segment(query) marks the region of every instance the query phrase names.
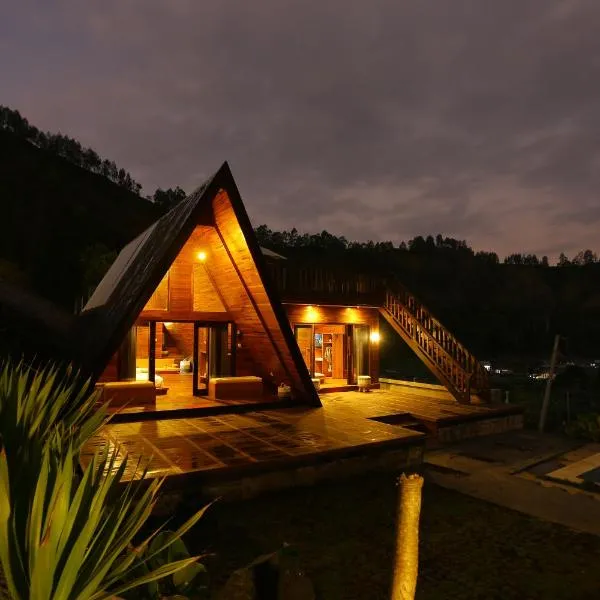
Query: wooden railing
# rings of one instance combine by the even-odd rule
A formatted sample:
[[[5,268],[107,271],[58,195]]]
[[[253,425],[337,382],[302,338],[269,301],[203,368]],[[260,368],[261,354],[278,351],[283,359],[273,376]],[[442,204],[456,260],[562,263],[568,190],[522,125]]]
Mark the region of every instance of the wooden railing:
[[[420,301],[400,284],[394,283],[394,291],[388,290],[386,294],[383,309],[388,312],[395,322],[416,345],[420,351],[431,363],[432,369],[446,384],[450,391],[459,401],[470,402],[472,392],[486,397],[489,390],[489,380],[487,371],[479,362],[429,311]]]
[[[349,304],[381,306],[385,293],[385,282],[382,277],[348,272],[347,269],[331,267],[327,268],[309,267],[279,262],[268,264],[269,274],[272,282],[284,302],[305,302],[309,303],[328,302],[338,302],[342,304]]]

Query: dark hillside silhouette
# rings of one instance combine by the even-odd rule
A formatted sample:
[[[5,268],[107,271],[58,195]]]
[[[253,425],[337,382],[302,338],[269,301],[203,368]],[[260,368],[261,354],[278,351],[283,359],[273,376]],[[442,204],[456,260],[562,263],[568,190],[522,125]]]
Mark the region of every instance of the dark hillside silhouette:
[[[9,132],[39,148],[61,157],[73,164],[94,173],[100,174],[126,190],[139,194],[141,190],[141,185],[135,181],[125,169],[119,168],[113,161],[101,158],[93,149],[84,147],[76,140],[60,133],[43,132],[33,125],[16,110],[0,105],[0,130]]]
[[[102,255],[117,250],[142,231],[161,214],[160,209],[135,193],[113,183],[103,176],[79,167],[47,150],[40,149],[11,132],[0,130],[0,204],[2,213],[2,234],[0,238],[0,275],[24,283],[28,282],[34,290],[68,308],[72,307],[75,298],[83,293],[95,261],[102,261]]]

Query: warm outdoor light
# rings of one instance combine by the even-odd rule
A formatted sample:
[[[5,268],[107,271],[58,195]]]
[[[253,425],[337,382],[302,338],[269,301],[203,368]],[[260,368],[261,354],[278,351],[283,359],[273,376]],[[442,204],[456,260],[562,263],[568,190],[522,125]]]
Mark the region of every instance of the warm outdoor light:
[[[307,318],[309,322],[313,322],[313,321],[317,320],[317,312],[313,306],[307,306],[306,311]]]
[[[370,334],[370,341],[374,343],[379,343],[380,339],[380,333],[377,331],[372,331]]]
[[[199,253],[198,251],[197,257],[200,262],[205,262],[207,257],[207,256],[206,252],[202,251],[200,251]]]

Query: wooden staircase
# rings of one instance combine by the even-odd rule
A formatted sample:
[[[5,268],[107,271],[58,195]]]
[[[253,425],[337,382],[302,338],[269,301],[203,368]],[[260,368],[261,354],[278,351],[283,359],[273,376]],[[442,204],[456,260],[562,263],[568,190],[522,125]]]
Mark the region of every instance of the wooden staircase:
[[[459,402],[469,404],[474,396],[483,401],[489,400],[489,380],[487,371],[469,351],[430,313],[428,309],[400,284],[394,284],[394,290],[386,290],[384,305],[380,309],[380,313],[419,357],[435,376]]]

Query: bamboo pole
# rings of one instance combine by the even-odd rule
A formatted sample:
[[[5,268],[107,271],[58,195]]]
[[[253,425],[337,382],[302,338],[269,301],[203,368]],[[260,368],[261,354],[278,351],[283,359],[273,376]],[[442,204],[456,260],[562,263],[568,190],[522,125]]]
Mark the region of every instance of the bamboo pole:
[[[416,591],[418,572],[419,520],[421,507],[421,495],[424,478],[418,474],[402,475],[399,480],[400,489],[399,494],[396,536],[396,552],[394,568],[391,600],[414,600]]]

